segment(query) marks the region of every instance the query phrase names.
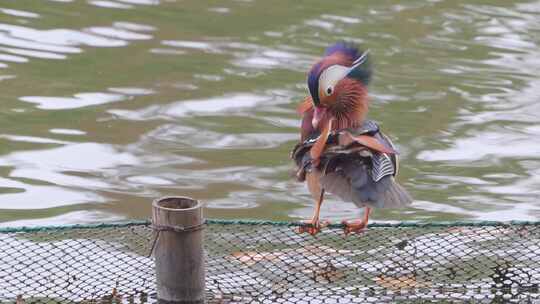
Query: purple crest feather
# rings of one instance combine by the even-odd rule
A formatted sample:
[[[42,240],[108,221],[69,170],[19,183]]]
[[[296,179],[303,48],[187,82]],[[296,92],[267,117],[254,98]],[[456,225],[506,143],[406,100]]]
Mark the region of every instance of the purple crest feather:
[[[324,55],[329,56],[335,53],[340,53],[344,55],[350,59],[352,61],[354,61],[361,56],[362,52],[360,52],[356,46],[350,43],[345,42],[341,41],[342,42],[338,42],[331,46],[327,48]]]

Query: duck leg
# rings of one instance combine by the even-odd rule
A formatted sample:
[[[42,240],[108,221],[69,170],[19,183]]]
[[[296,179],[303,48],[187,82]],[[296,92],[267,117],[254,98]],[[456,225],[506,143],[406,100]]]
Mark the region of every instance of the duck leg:
[[[328,223],[325,222],[321,224],[319,217],[320,215],[320,208],[322,204],[324,197],[324,189],[322,189],[320,193],[319,199],[316,202],[315,206],[314,213],[311,220],[306,220],[302,221],[304,225],[300,226],[298,230],[299,233],[306,233],[306,232],[312,235],[315,235],[320,232],[322,227],[327,225],[326,224]]]
[[[371,208],[369,207],[365,207],[364,214],[362,219],[350,220],[345,220],[341,222],[344,226],[344,232],[346,236],[350,233],[359,233],[363,231],[366,227],[368,223],[370,212],[371,214]]]
[[[308,233],[312,235],[316,234],[321,231],[322,226],[326,226],[327,224],[325,221],[321,226],[320,217],[320,211],[322,203],[324,199],[325,189],[321,188],[319,180],[320,178],[320,172],[316,171],[317,172],[307,173],[306,178],[309,189],[315,202],[314,213],[311,220],[307,220],[303,221],[304,225],[299,227],[298,232],[301,233]]]

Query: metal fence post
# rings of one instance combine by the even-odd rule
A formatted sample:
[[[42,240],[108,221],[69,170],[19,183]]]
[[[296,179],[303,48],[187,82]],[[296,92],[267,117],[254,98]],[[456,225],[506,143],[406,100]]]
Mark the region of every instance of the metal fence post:
[[[163,197],[152,202],[152,225],[156,235],[154,251],[158,303],[169,304],[195,304],[204,303],[205,287],[205,268],[203,248],[203,233],[204,219],[201,202],[187,197]]]

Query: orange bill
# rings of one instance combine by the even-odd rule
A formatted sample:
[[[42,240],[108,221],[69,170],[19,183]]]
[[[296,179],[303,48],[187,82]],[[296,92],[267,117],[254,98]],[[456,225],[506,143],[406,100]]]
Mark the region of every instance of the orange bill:
[[[313,107],[313,105],[311,97],[308,96],[301,102],[297,108],[297,113],[299,114],[303,114],[308,111]]]
[[[310,151],[310,154],[313,160],[318,160],[322,154],[324,150],[332,127],[332,120],[330,120],[324,127],[319,137],[316,142],[312,147]]]
[[[382,144],[380,141],[373,137],[365,135],[353,136],[347,132],[340,135],[339,140],[339,144],[343,146],[347,146],[354,142],[358,143],[372,150],[383,153],[392,154],[399,154],[395,150]]]

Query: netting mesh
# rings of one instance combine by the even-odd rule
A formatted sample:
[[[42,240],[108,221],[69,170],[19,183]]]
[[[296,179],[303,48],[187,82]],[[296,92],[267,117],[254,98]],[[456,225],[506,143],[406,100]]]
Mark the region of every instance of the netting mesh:
[[[234,224],[215,221],[206,226],[207,298],[209,303],[462,303],[538,303],[540,299],[539,289],[540,277],[540,224],[500,225],[384,225],[372,226],[362,234],[345,237],[339,226],[328,227],[315,237],[297,233],[292,225],[252,224]],[[153,236],[149,223],[95,226],[94,227],[0,230],[0,303],[24,302],[29,303],[156,303],[153,258],[147,258]]]

